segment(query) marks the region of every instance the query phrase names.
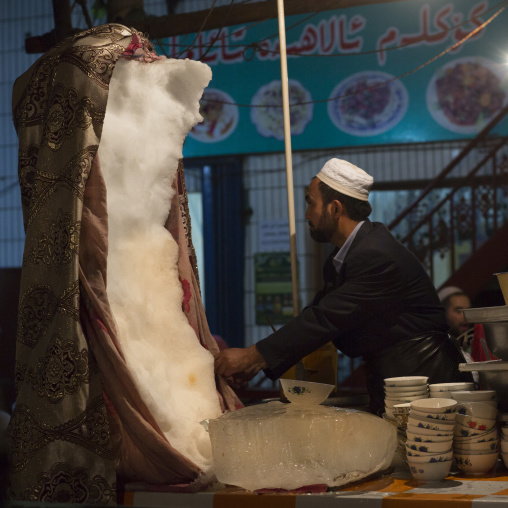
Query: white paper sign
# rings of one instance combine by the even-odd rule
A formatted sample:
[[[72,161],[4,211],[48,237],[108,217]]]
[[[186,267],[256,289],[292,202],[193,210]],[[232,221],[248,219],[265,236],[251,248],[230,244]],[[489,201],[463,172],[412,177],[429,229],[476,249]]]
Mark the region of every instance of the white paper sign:
[[[274,221],[261,221],[259,225],[259,247],[258,252],[287,252],[290,250],[289,233],[289,224],[287,220],[278,220]]]

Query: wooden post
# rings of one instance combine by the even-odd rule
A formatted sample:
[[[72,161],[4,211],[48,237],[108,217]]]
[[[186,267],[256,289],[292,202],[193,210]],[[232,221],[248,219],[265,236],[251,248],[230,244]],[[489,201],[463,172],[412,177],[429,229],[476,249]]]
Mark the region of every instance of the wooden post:
[[[286,172],[287,193],[288,205],[289,229],[291,267],[292,282],[293,314],[296,317],[299,313],[298,269],[296,246],[296,236],[293,180],[290,120],[288,79],[285,29],[284,0],[277,0],[281,74],[281,80],[283,111],[283,118]],[[305,380],[305,370],[303,361],[300,361],[295,365],[294,378],[298,380]]]
[[[295,220],[294,198],[292,160],[290,122],[289,99],[286,46],[284,11],[284,5],[283,0],[277,0],[279,29],[280,53],[281,76],[283,111],[284,140],[285,148],[286,178],[287,188],[288,209],[291,264],[293,295],[293,316],[299,315],[298,284]]]

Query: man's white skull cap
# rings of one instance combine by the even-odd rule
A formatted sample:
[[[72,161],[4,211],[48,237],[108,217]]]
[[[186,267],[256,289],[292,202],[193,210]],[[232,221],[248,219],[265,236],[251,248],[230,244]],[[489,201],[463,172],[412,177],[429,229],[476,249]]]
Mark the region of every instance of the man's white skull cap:
[[[448,297],[454,294],[464,294],[464,291],[458,287],[454,286],[447,286],[443,288],[441,288],[438,292],[438,297],[440,301],[441,302],[442,302]]]
[[[320,180],[332,188],[345,195],[364,201],[368,201],[369,192],[373,182],[373,177],[358,167],[344,160],[333,158],[326,162],[322,169],[316,176]]]

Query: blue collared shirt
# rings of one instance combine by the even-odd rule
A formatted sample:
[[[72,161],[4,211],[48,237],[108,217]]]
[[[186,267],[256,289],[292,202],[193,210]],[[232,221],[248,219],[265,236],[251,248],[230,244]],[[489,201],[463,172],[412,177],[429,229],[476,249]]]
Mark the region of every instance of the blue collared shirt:
[[[348,251],[355,238],[358,231],[365,221],[360,221],[355,228],[346,240],[342,247],[339,250],[333,259],[333,264],[335,268],[337,273],[339,272]]]

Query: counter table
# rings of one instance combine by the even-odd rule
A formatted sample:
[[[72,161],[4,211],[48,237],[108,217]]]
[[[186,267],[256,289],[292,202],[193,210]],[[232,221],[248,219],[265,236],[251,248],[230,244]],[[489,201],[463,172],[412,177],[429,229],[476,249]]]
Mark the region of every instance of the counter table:
[[[161,507],[180,508],[410,508],[499,508],[508,506],[508,472],[500,460],[493,473],[480,476],[467,476],[458,472],[449,475],[445,480],[436,482],[421,482],[413,479],[408,470],[401,469],[387,475],[329,492],[314,494],[283,492],[257,494],[233,487],[229,487],[211,492],[185,493],[139,490],[139,485],[127,485],[122,501],[125,506],[157,508]]]

